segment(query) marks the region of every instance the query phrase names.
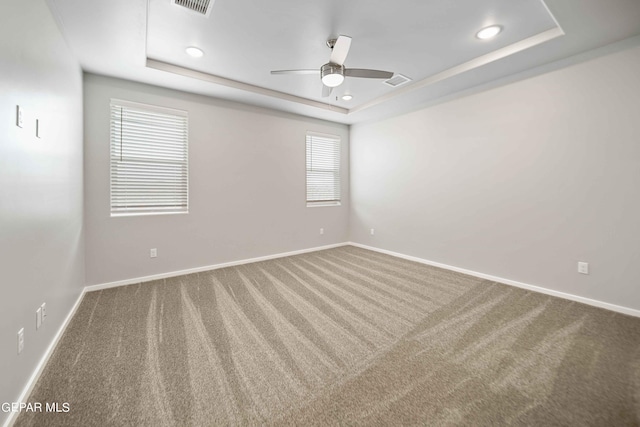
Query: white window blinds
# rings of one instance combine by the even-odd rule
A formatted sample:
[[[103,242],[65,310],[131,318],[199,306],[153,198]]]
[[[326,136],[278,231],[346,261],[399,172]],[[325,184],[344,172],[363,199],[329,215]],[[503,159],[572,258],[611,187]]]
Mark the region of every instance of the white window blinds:
[[[162,213],[188,213],[188,112],[111,99],[110,138],[111,178],[110,182],[111,196],[111,215],[153,214]]]
[[[340,200],[341,183],[340,170],[340,150],[341,143],[340,138],[336,136],[313,133],[309,132],[306,137],[306,173],[307,205],[334,204],[339,204]]]

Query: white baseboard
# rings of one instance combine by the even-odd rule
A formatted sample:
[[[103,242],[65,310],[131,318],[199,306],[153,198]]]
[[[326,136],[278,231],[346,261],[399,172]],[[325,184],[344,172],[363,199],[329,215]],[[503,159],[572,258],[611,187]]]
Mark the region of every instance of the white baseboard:
[[[263,261],[291,256],[344,246],[350,244],[346,242],[335,244],[299,250],[253,258],[194,268],[141,277],[119,281],[89,286],[85,287],[85,292],[88,292],[145,282],[184,275],[189,274],[240,265]]]
[[[536,292],[578,302],[597,307],[636,317],[640,317],[640,310],[633,309],[575,295],[549,289],[499,277],[477,272],[424,259],[391,251],[370,246],[353,242],[347,244],[357,247],[389,255],[408,260],[461,273],[480,278]]]
[[[18,402],[26,402],[42,373],[48,361],[79,306],[85,294],[85,289],[83,289],[70,311],[59,328],[57,332],[28,381],[25,387],[19,397]],[[4,427],[12,427],[21,412],[10,412],[8,417],[4,423]]]

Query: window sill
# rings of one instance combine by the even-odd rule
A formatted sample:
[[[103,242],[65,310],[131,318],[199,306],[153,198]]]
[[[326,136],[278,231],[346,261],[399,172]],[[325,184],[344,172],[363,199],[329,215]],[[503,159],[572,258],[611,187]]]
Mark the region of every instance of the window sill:
[[[187,211],[185,212],[137,212],[125,213],[127,212],[119,213],[112,213],[111,212],[110,217],[123,217],[144,216],[167,215],[177,215],[188,214],[189,212]]]
[[[307,202],[306,206],[309,207],[322,207],[337,206],[341,206],[341,202]]]

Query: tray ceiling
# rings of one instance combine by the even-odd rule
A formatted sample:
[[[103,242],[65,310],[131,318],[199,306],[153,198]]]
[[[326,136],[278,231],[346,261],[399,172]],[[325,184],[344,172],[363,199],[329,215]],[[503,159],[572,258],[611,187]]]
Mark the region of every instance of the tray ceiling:
[[[86,71],[183,90],[345,123],[381,118],[469,88],[635,35],[640,33],[640,2],[632,0],[549,0],[545,3],[540,0],[400,0],[392,2],[377,0],[330,0],[318,2],[291,0],[215,0],[206,13],[196,13],[168,0],[48,0],[69,43]],[[324,42],[341,34],[353,37],[351,47],[345,66],[352,68],[371,68],[391,71],[409,77],[412,81],[396,88],[383,84],[383,80],[348,78],[327,98],[321,97],[322,85],[317,75],[271,75],[269,71],[279,69],[318,68],[329,60],[330,50]],[[496,23],[504,30],[492,40],[481,40],[476,37],[477,30]],[[204,50],[204,57],[194,59],[184,51],[190,45]],[[346,102],[340,97],[348,93],[354,98]]]

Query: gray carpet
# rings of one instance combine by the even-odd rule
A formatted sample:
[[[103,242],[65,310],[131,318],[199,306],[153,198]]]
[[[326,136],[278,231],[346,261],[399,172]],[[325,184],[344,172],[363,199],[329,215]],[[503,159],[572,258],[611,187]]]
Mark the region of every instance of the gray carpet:
[[[18,419],[17,426],[72,425],[76,426],[297,425],[640,425],[640,319],[459,274],[349,246],[324,251],[90,293],[86,295],[29,399],[33,402],[70,402],[69,414],[23,413]]]

